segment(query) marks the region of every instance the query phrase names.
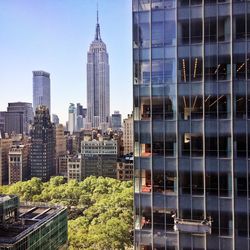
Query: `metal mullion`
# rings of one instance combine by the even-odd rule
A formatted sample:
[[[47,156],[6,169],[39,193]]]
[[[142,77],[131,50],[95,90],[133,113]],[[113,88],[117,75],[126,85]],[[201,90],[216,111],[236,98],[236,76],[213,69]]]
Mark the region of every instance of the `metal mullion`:
[[[150,175],[151,181],[151,245],[153,250],[154,242],[154,229],[153,224],[154,226],[153,219],[154,221],[153,214],[153,141],[152,139],[153,135],[152,116],[153,112],[152,107],[152,0],[150,0],[150,4],[149,21],[150,27],[149,25],[150,31],[150,44],[149,48],[150,62],[150,130],[151,138],[150,136],[151,148],[151,167],[150,172],[151,170],[151,177]]]
[[[178,38],[179,40],[178,33],[178,5],[176,0],[175,12],[176,28],[176,47],[175,51],[176,55],[175,56],[176,60],[175,64],[176,76],[175,82],[176,86],[176,112],[175,116],[176,136],[176,172],[177,188],[176,193],[177,191],[177,203],[176,216],[179,217],[179,203],[180,199],[179,194],[180,194],[179,189],[179,147],[179,114],[178,101],[179,103],[178,96],[178,65]],[[176,247],[179,249],[180,249],[180,233],[178,230],[177,235],[177,241],[178,243]]]
[[[233,97],[234,99],[233,79],[233,0],[230,0],[230,30],[231,28],[230,37],[230,41],[231,49],[230,47],[231,63],[231,73],[230,77],[231,87],[231,136],[231,158],[232,156],[231,163],[231,172],[232,176],[231,180],[232,188],[232,194],[231,198],[232,204],[232,229],[233,233],[232,235],[233,241],[232,246],[233,244],[233,249],[235,249],[235,199],[234,201],[235,197],[234,192],[235,192],[234,173],[234,120]]]
[[[205,98],[205,3],[204,1],[206,0],[203,0],[202,3],[202,9],[203,7],[202,16],[202,31],[203,29],[202,37],[202,45],[203,43],[202,56],[203,60],[202,61],[202,86],[203,110],[203,128],[202,126],[203,134],[203,193],[203,203],[204,207],[203,212],[204,210],[204,215],[205,219],[207,218],[206,197],[206,161],[205,142],[206,138],[205,127],[205,100],[204,102]],[[207,248],[207,237],[205,234],[204,239],[204,250],[208,249]]]

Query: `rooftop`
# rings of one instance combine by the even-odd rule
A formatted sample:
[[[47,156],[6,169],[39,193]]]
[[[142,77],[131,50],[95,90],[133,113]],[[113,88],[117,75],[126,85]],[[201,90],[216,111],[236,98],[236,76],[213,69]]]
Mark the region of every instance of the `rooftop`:
[[[49,206],[42,204],[36,204],[26,203],[20,205],[18,219],[7,224],[3,225],[0,224],[0,244],[12,244],[27,235],[46,222],[47,222],[59,213],[66,209],[61,207],[55,206]],[[8,195],[0,198],[4,199],[8,199]]]

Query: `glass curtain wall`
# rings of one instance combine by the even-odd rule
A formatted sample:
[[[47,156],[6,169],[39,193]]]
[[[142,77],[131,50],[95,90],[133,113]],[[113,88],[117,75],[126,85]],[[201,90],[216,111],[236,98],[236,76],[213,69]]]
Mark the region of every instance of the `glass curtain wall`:
[[[151,250],[176,249],[241,250],[250,249],[249,238],[250,227],[249,206],[249,147],[250,91],[250,2],[241,0],[133,0],[133,64],[135,160],[134,168],[135,196],[135,249]],[[189,221],[200,221],[212,217],[212,234],[202,234],[175,232],[173,214],[181,219]]]

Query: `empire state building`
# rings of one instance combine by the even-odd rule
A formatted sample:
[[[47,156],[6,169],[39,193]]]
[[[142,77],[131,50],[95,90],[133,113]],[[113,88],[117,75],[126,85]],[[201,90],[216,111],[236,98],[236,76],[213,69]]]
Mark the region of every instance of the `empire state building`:
[[[108,127],[110,112],[110,94],[109,71],[109,60],[107,51],[105,43],[102,41],[100,33],[100,27],[98,17],[98,11],[97,13],[97,22],[96,26],[95,39],[91,44],[89,48],[87,59],[87,118],[89,125],[93,128],[99,128],[104,130]]]

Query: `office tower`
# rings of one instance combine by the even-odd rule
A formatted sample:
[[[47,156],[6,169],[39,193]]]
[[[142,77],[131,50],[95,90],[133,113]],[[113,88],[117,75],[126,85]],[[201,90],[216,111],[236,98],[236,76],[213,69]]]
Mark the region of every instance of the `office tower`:
[[[135,156],[135,249],[218,249],[222,250],[249,249],[249,151],[248,119],[250,114],[248,81],[250,76],[249,47],[247,42],[250,24],[249,7],[248,1],[187,1],[133,0],[133,9],[134,102]]]
[[[68,111],[68,131],[69,131],[71,135],[76,131],[76,111],[75,104],[71,103],[70,104]]]
[[[25,250],[38,249],[52,249],[56,250],[68,248],[67,243],[68,234],[67,217],[67,209],[59,206],[54,206],[42,204],[20,204],[18,197],[14,195],[2,195],[1,193],[0,198],[0,250],[6,249],[10,250],[21,249]]]
[[[8,169],[9,175],[8,173],[9,179],[8,184],[12,184],[17,182],[20,181],[25,181],[29,179],[29,163],[30,145],[26,144],[27,145],[12,145],[10,149],[9,148],[8,159]]]
[[[123,120],[123,139],[124,155],[126,155],[132,153],[133,153],[134,149],[134,143],[133,145],[134,139],[133,141],[134,136],[133,123],[133,115],[129,113],[127,118]]]
[[[59,124],[59,119],[58,115],[54,114],[52,114],[52,121],[55,125]]]
[[[38,106],[41,105],[46,106],[49,110],[50,113],[51,111],[51,107],[50,96],[51,98],[50,91],[50,74],[44,71],[40,71],[33,71],[33,105],[34,113],[35,113]]]
[[[66,136],[64,134],[64,128],[62,124],[57,124],[55,127],[55,138],[56,144],[55,149],[56,167],[56,173],[59,173],[59,162],[60,162],[59,158],[66,155],[67,154],[66,143]]]
[[[45,106],[38,106],[35,113],[34,122],[32,126],[31,133],[31,144],[32,142],[31,149],[31,177],[38,177],[44,181],[48,181],[52,175],[55,175],[55,129],[54,125],[50,122],[50,116],[48,108]]]
[[[105,177],[116,178],[116,171],[117,153],[118,155],[117,148],[117,141],[113,140],[102,140],[100,137],[99,140],[83,141],[81,143],[81,149],[83,169],[83,174],[84,178],[91,176],[101,176]]]
[[[9,150],[12,144],[12,139],[6,138],[0,138],[0,185],[7,185],[8,183],[8,156]]]
[[[120,111],[114,111],[114,114],[111,115],[111,127],[112,129],[118,131],[116,130],[120,130],[122,126],[121,123],[122,118],[120,113],[118,112]]]
[[[109,74],[109,61],[105,43],[102,41],[100,33],[100,27],[97,12],[97,20],[95,38],[91,44],[89,48],[87,59],[87,119],[90,124],[92,128],[100,128],[104,130],[108,129],[108,125],[110,113],[110,97]]]
[[[77,154],[79,155],[70,156],[68,157],[67,162],[67,176],[68,180],[73,180],[82,181],[84,176],[83,175],[83,170],[82,163],[81,154]]]
[[[23,113],[23,120],[24,126],[23,124],[24,129],[24,133],[27,134],[29,133],[30,126],[33,122],[34,117],[33,112],[32,104],[31,103],[23,102],[14,102],[12,103],[8,103],[7,112],[12,113]]]

